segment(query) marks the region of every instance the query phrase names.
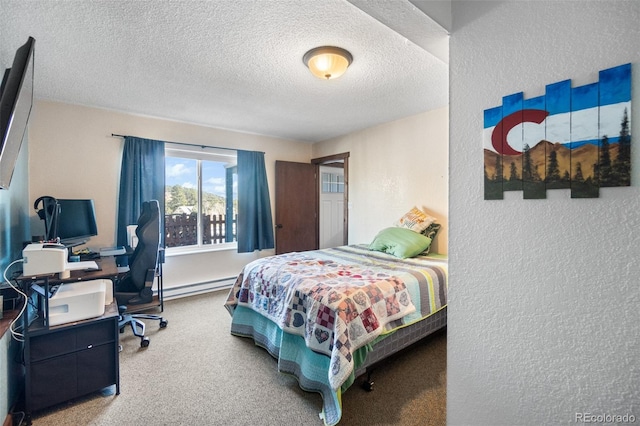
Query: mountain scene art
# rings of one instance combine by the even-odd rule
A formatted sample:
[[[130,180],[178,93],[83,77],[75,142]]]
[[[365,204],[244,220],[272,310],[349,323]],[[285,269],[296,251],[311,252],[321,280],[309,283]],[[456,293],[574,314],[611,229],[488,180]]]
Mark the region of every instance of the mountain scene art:
[[[522,191],[524,199],[544,199],[548,189],[570,189],[572,198],[594,198],[599,196],[599,187],[630,186],[631,158],[631,63],[600,71],[598,82],[576,87],[571,87],[571,79],[546,85],[544,95],[527,99],[522,92],[503,97],[501,105],[484,110],[483,150],[484,154],[484,200],[503,199],[504,191]]]

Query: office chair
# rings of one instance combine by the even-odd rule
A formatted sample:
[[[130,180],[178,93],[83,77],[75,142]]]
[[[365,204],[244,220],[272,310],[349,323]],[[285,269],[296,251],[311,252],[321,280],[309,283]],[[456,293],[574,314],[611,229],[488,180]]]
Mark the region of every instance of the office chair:
[[[118,279],[115,285],[115,296],[119,307],[120,317],[119,324],[120,332],[124,332],[124,328],[129,324],[135,336],[141,339],[141,347],[147,347],[151,340],[144,335],[145,331],[145,324],[142,319],[159,321],[160,328],[165,328],[169,322],[160,315],[136,313],[126,313],[127,306],[139,305],[153,302],[153,292],[152,288],[159,265],[160,239],[160,215],[159,204],[157,199],[142,203],[142,211],[138,220],[136,232],[138,242],[134,251],[129,260],[129,271],[122,277]]]

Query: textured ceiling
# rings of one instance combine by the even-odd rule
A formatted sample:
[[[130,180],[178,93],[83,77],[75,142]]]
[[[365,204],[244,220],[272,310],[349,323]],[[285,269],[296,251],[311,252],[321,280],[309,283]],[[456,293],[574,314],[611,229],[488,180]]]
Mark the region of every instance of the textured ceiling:
[[[389,121],[448,105],[447,32],[416,7],[407,0],[361,0],[157,1],[28,1],[0,0],[0,66],[9,67],[16,49],[32,36],[36,39],[35,68],[35,98],[110,109],[208,126],[310,142],[324,140]],[[355,59],[346,74],[335,80],[325,81],[312,77],[301,58],[309,49],[323,45],[337,45],[350,51]]]

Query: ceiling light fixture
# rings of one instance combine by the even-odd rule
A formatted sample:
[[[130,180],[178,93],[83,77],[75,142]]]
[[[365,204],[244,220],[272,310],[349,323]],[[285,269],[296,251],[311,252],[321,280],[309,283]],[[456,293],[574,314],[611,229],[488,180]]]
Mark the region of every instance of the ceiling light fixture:
[[[344,49],[338,47],[328,46],[322,46],[309,50],[303,57],[303,62],[309,69],[313,75],[321,79],[333,79],[339,77],[347,70],[353,59],[352,55]]]

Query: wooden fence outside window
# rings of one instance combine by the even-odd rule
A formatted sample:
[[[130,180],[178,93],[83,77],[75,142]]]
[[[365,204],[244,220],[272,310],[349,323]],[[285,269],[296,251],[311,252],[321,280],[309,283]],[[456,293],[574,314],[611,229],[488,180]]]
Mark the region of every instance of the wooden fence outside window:
[[[192,214],[170,215],[165,215],[165,247],[175,247],[197,245],[197,212]],[[201,217],[203,229],[203,245],[226,243],[226,215],[210,215],[202,214]],[[231,222],[231,241],[237,241],[237,216],[236,214]]]

